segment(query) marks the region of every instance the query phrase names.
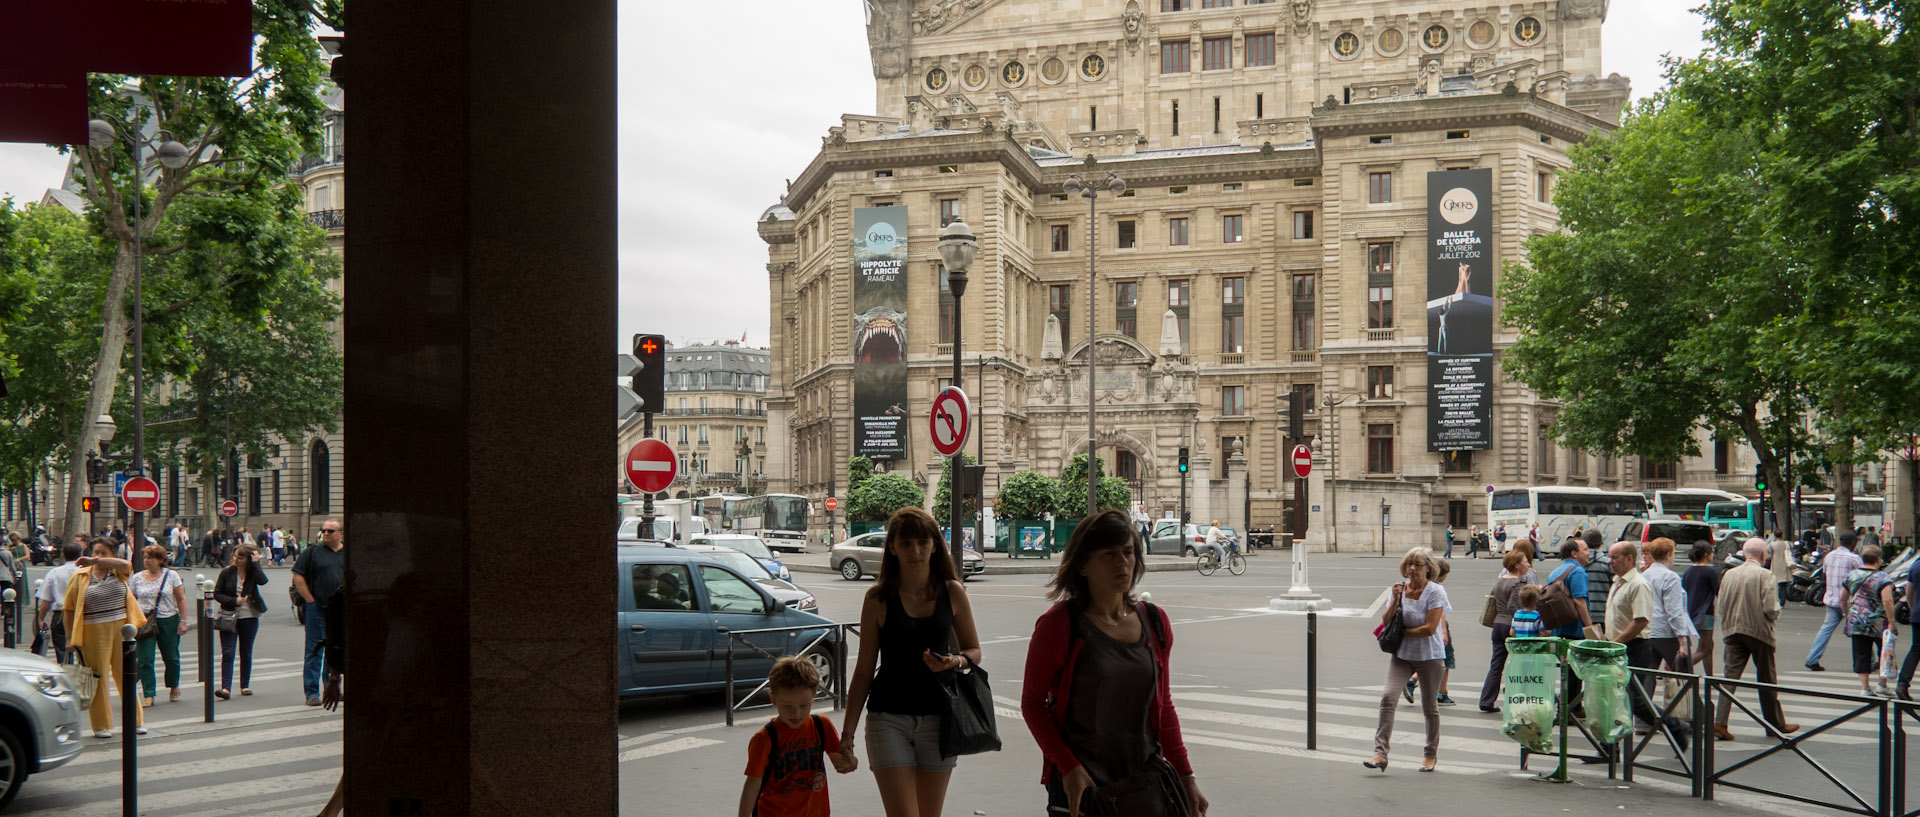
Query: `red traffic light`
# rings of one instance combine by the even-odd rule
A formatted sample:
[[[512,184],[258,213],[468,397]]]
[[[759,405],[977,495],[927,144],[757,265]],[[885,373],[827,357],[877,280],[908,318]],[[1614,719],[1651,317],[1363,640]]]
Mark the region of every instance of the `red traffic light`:
[[[81,501],[81,508],[83,512],[91,513],[98,511],[98,500],[93,497],[83,497]]]

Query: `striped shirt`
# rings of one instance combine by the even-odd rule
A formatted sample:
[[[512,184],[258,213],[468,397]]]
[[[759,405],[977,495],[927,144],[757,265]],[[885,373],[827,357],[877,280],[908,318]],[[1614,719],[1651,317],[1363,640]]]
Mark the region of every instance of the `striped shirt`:
[[[90,624],[112,621],[127,618],[127,607],[126,603],[127,587],[116,575],[109,574],[106,578],[94,578],[85,589],[85,599],[84,622]]]

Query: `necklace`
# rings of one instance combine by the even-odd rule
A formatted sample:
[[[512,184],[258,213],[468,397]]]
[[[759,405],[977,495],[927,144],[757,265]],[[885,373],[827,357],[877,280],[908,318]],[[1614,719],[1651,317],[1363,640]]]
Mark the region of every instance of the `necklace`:
[[[1132,614],[1131,608],[1123,608],[1118,616],[1104,616],[1098,615],[1089,610],[1087,613],[1089,618],[1096,623],[1110,627],[1117,627],[1123,624],[1126,619]]]

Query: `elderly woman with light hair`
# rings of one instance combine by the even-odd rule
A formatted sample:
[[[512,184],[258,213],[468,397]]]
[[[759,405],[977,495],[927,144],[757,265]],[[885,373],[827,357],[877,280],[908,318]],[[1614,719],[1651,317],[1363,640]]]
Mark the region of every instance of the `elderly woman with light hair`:
[[[1404,581],[1393,585],[1391,603],[1382,616],[1382,624],[1388,623],[1397,610],[1404,628],[1403,640],[1390,659],[1385,688],[1382,696],[1373,757],[1362,764],[1368,768],[1385,771],[1388,764],[1390,742],[1398,701],[1410,678],[1418,675],[1426,737],[1421,772],[1433,772],[1436,766],[1440,724],[1437,695],[1444,669],[1445,645],[1442,633],[1446,615],[1451,609],[1445,589],[1432,581],[1436,574],[1434,554],[1428,547],[1416,547],[1406,553],[1398,566]]]

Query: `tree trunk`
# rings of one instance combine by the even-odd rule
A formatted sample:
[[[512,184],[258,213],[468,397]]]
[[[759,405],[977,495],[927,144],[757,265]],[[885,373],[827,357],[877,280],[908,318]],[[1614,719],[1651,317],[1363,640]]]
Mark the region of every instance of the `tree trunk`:
[[[69,454],[66,525],[65,538],[81,532],[89,525],[81,508],[81,499],[90,494],[85,465],[88,452],[96,450],[100,438],[93,419],[110,411],[129,334],[129,315],[126,306],[127,290],[136,273],[136,260],[132,244],[123,241],[119,245],[102,308],[103,338],[97,357],[84,413],[80,419],[77,439]],[[125,433],[134,433],[129,417],[124,429]],[[116,505],[108,505],[110,514]],[[117,497],[109,500],[117,504]]]
[[[1852,502],[1854,494],[1854,477],[1856,440],[1849,434],[1838,438],[1831,450],[1832,476],[1834,483],[1834,502],[1833,517],[1836,536],[1841,532],[1854,529]],[[1846,404],[1844,397],[1835,397],[1831,410],[1835,419],[1841,420],[1840,427],[1845,428]]]

